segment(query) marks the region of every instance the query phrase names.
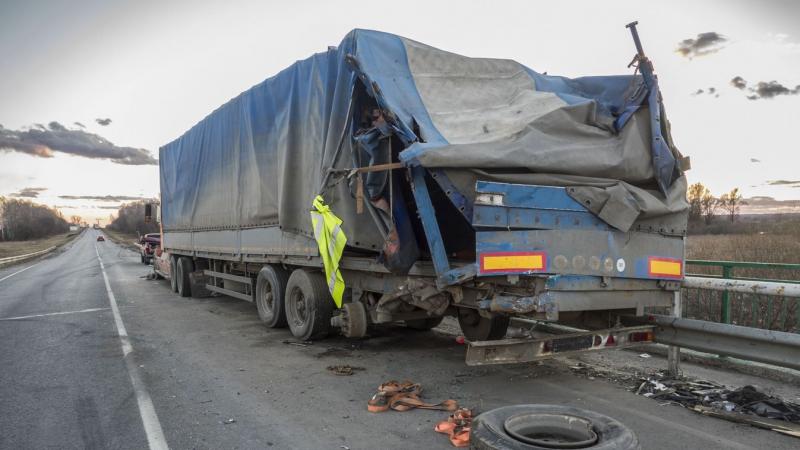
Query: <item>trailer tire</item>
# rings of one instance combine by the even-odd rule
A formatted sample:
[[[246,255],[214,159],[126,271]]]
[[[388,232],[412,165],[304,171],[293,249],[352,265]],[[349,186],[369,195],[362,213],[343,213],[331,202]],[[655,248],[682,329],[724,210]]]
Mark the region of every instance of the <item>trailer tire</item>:
[[[188,257],[179,257],[177,263],[177,276],[176,278],[178,290],[178,294],[182,297],[191,297],[191,282],[189,274],[194,271],[192,260]]]
[[[178,292],[177,269],[177,258],[173,256],[170,259],[170,284],[172,291],[176,293]]]
[[[324,338],[329,332],[334,303],[322,273],[305,269],[295,269],[288,279],[285,295],[285,310],[287,323],[293,335],[300,340],[311,340]]]
[[[505,335],[510,322],[510,316],[495,315],[491,318],[487,318],[480,315],[477,310],[469,308],[458,308],[458,322],[464,336],[470,341],[476,341],[495,340],[502,339]]]
[[[432,317],[420,319],[406,320],[404,322],[407,328],[420,331],[428,331],[434,328],[440,324],[443,320],[444,316],[439,317]]]
[[[267,326],[271,328],[280,328],[288,326],[285,313],[285,294],[289,275],[287,271],[279,266],[269,265],[265,265],[258,273],[256,284],[256,304],[259,316],[262,322]]]
[[[471,430],[470,441],[470,448],[484,450],[528,450],[560,448],[585,448],[593,450],[631,450],[640,449],[638,438],[632,430],[613,418],[591,411],[563,405],[551,405],[529,404],[502,407],[482,413],[474,419]],[[555,444],[559,439],[561,446]],[[544,445],[536,445],[539,441]]]

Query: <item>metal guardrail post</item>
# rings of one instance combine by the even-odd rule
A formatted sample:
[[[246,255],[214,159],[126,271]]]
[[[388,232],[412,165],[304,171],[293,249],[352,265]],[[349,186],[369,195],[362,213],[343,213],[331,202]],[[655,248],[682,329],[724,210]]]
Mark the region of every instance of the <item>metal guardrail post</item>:
[[[731,309],[730,311],[731,304],[730,295],[728,291],[724,291],[722,294],[721,307],[721,314],[720,319],[721,323],[731,324]],[[729,279],[733,278],[733,267],[729,265],[722,265],[722,278]]]
[[[671,344],[668,348],[668,372],[670,376],[677,377],[681,375],[680,364],[680,347]],[[681,294],[681,290],[679,289],[674,292],[672,310],[672,316],[680,319],[682,313]]]

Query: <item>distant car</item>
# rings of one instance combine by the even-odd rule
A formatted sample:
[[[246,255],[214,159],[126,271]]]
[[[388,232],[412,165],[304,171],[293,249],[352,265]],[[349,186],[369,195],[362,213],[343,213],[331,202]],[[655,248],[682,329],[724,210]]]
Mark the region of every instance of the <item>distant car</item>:
[[[98,236],[96,240],[99,241],[105,241],[104,237],[101,235],[99,236]]]
[[[160,233],[149,233],[141,236],[139,242],[141,262],[146,265],[151,262],[155,254],[156,250],[160,245]]]

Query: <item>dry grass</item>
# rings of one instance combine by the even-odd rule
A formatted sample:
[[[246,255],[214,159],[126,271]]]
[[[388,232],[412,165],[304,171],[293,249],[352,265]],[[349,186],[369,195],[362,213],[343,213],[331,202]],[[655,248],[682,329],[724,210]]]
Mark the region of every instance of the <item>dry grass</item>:
[[[0,242],[0,258],[16,256],[22,255],[39,251],[55,246],[59,246],[65,244],[80,233],[78,231],[54,235],[46,238],[24,241],[10,241]]]
[[[125,233],[117,231],[112,230],[108,228],[104,228],[102,231],[108,238],[112,240],[116,243],[125,247],[138,251],[138,247],[136,247],[135,243],[138,239],[138,235],[134,233]]]
[[[687,259],[730,261],[785,263],[800,263],[800,227],[791,227],[778,233],[723,234],[709,234],[689,236],[687,242]],[[800,331],[800,305],[798,299],[730,293],[731,315],[731,323],[794,332]],[[720,292],[691,290],[684,290],[684,317],[715,321],[721,321],[722,296]],[[800,281],[800,270],[785,270],[734,268],[733,277]],[[722,268],[695,266],[689,265],[686,272],[698,274],[722,275]]]

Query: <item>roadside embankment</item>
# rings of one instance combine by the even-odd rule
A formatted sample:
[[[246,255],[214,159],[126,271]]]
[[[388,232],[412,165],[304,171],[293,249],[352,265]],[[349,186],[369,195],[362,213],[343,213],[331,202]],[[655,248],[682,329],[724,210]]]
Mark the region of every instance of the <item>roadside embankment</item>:
[[[4,266],[17,263],[42,256],[70,242],[76,237],[80,235],[81,231],[58,234],[40,239],[21,241],[8,241],[0,242],[0,266]]]
[[[101,230],[107,237],[119,245],[137,252],[140,250],[137,245],[138,237],[136,234],[130,233],[125,233],[109,229],[110,228],[105,228]]]

